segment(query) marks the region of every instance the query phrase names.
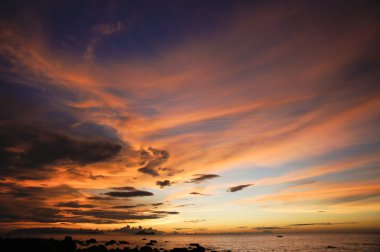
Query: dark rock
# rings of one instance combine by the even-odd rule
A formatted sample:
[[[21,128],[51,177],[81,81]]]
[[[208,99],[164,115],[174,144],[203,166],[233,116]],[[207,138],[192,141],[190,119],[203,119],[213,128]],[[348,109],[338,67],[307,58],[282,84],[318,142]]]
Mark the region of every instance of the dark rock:
[[[119,240],[119,244],[129,244],[129,242],[121,240],[120,242]]]
[[[68,251],[75,251],[76,249],[76,242],[72,239],[73,238],[69,236],[65,236],[65,238],[62,243],[63,247]]]
[[[325,248],[329,249],[333,249],[338,248],[334,246],[330,246],[330,245]]]
[[[107,246],[116,244],[116,241],[115,240],[111,240],[105,243],[106,247]]]
[[[73,240],[71,237],[67,236],[64,240],[47,239],[27,238],[0,238],[0,245],[1,251],[9,252],[7,251],[16,252],[20,251],[25,252],[72,252],[108,252],[106,251],[115,252],[183,252],[205,252],[205,248],[198,244],[194,243],[190,249],[184,248],[174,248],[170,250],[166,250],[163,248],[153,248],[150,246],[144,246],[139,249],[138,247],[132,248],[124,247],[123,249],[119,248],[111,248],[107,249],[106,245],[112,245],[116,244],[116,240],[111,240],[105,243],[105,245],[98,244],[92,245],[89,247],[84,247],[76,248],[77,244],[89,244],[98,242],[94,239],[90,239],[85,242],[77,241]],[[156,245],[158,241],[154,240],[150,240],[150,244]],[[124,244],[129,244],[124,241],[119,241],[119,243]],[[327,248],[334,248],[336,247],[330,246]]]
[[[106,247],[103,245],[94,245],[90,247],[83,251],[90,252],[106,252],[108,251]]]
[[[129,248],[125,247],[123,251],[126,252],[139,252],[139,250],[136,246],[136,248]]]
[[[82,246],[85,246],[87,244],[83,241],[82,241],[79,240],[75,242]]]
[[[112,249],[108,249],[108,251],[115,252],[122,252],[124,251],[119,248],[114,248]]]
[[[96,244],[97,242],[97,240],[92,238],[93,239],[90,239],[86,241],[87,245],[92,244]]]
[[[140,252],[153,252],[153,248],[149,246],[144,246],[140,248]]]
[[[200,243],[191,243],[188,245],[193,246],[197,248],[194,248],[190,251],[199,252],[204,252],[206,249],[203,247],[198,244]],[[191,250],[191,247],[190,248]]]
[[[188,252],[190,251],[186,248],[173,248],[173,249],[169,251],[171,252]]]
[[[207,250],[205,248],[201,246],[198,246],[191,251],[196,252],[204,252]]]

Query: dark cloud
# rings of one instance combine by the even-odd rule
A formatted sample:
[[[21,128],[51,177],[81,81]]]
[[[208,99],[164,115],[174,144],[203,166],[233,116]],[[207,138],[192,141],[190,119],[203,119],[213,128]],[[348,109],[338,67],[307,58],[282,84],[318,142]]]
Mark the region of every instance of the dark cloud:
[[[188,183],[199,183],[203,181],[219,177],[221,176],[214,174],[197,174],[193,175],[195,177],[186,182]]]
[[[162,188],[166,186],[171,186],[173,183],[169,180],[165,180],[161,181],[156,181],[156,185],[160,186],[160,188]]]
[[[161,202],[160,203],[156,203],[150,204],[153,206],[159,206],[165,204]]]
[[[169,214],[174,215],[175,214],[179,214],[179,212],[175,211],[152,211],[153,213],[162,214]]]
[[[358,222],[345,222],[335,223],[326,222],[322,223],[301,223],[288,225],[291,227],[295,227],[310,226],[328,226],[332,225],[349,224],[355,224]]]
[[[116,187],[110,188],[114,190],[118,190],[125,191],[123,190],[128,191],[133,191],[137,189],[134,187],[124,186],[126,187]]]
[[[82,223],[105,224],[111,224],[122,223],[127,220],[153,219],[162,218],[173,213],[164,211],[155,213],[151,212],[144,214],[137,212],[130,211],[126,212],[122,211],[104,211],[99,209],[95,209],[87,210],[96,206],[90,204],[80,204],[80,201],[75,201],[61,202],[56,204],[57,208],[52,208],[46,205],[45,199],[54,198],[66,197],[70,195],[77,197],[84,197],[74,189],[67,186],[49,187],[24,187],[9,183],[0,183],[0,213],[0,223],[7,223],[28,222],[45,223]],[[100,200],[97,196],[94,200]],[[14,196],[19,194],[19,198]],[[27,205],[25,203],[27,199]]]
[[[187,221],[183,221],[186,223],[197,223],[204,222],[207,220],[191,220]]]
[[[122,192],[108,192],[104,194],[111,196],[112,197],[127,197],[125,198],[132,197],[138,197],[149,196],[153,196],[153,193],[147,191],[143,191],[137,190],[136,191]]]
[[[337,204],[348,203],[352,202],[361,201],[369,199],[379,198],[379,194],[378,192],[372,193],[374,192],[371,192],[367,193],[363,193],[352,195],[336,197],[326,200],[329,204]]]
[[[102,219],[123,220],[135,220],[152,219],[156,219],[165,217],[165,213],[141,214],[129,211],[128,212],[120,211],[116,211],[94,210],[90,210],[86,211],[80,210],[70,210],[72,211],[67,211],[71,214],[77,215],[80,216],[89,216]]]
[[[198,195],[207,196],[211,196],[208,194],[204,194],[197,192],[190,192],[191,195]]]
[[[112,197],[86,197],[75,188],[64,185],[52,187],[22,186],[17,184],[0,181],[0,223],[7,223],[28,222],[45,223],[82,223],[105,224],[111,224],[122,223],[123,220],[119,218],[111,218],[112,215],[101,217],[100,212],[98,218],[95,216],[97,212],[90,212],[92,215],[78,209],[79,208],[86,209],[95,208],[95,205],[89,204],[84,204],[79,201],[58,202],[55,209],[46,204],[47,199],[67,197],[78,198],[84,198],[88,200],[112,200]],[[141,216],[138,214],[132,213],[126,216],[132,219],[145,218],[162,218],[168,214],[149,213],[151,214]],[[77,216],[68,216],[67,213],[75,214]]]
[[[88,178],[92,180],[103,179],[107,177],[103,175],[93,175],[92,172],[85,172],[81,171],[80,167],[68,167],[66,170],[68,173],[76,177],[79,177]]]
[[[180,204],[182,205],[178,205],[175,207],[179,208],[188,206],[192,206],[196,204]]]
[[[46,207],[31,206],[31,205],[26,206],[16,205],[6,206],[0,207],[0,222],[4,223],[21,222],[32,222],[47,223],[51,223],[60,222],[66,220],[64,215],[61,214],[59,210]]]
[[[97,201],[105,201],[114,200],[114,198],[110,197],[93,196],[92,196],[88,197],[87,198],[87,199]]]
[[[93,179],[91,180],[103,179],[107,177],[103,175],[93,175],[91,171],[88,176],[88,178]]]
[[[69,186],[65,185],[56,186],[52,187],[24,186],[18,185],[14,183],[0,183],[0,188],[2,192],[0,194],[2,198],[9,197],[15,199],[25,200],[26,197],[29,200],[42,200],[46,198],[58,198],[64,196],[81,197],[82,195],[78,190]]]
[[[46,207],[43,202],[31,201],[27,204],[21,201],[9,203],[9,200],[7,206],[4,205],[0,206],[0,222],[3,223],[31,222],[42,223],[95,223],[104,224],[104,221],[100,220],[77,217],[68,216],[64,215],[62,211],[58,209],[54,208]],[[1,204],[5,204],[2,201]]]
[[[284,227],[268,226],[262,226],[258,227],[255,227],[255,229],[260,231],[271,230],[283,229]]]
[[[88,204],[81,204],[77,201],[72,201],[68,202],[60,202],[55,205],[55,206],[59,207],[74,208],[94,208],[95,206],[96,205]]]
[[[164,167],[160,167],[159,170],[164,172],[165,173],[167,174],[165,175],[172,177],[170,176],[174,176],[183,172],[185,171],[181,169],[182,170],[178,170],[174,168]]]
[[[332,225],[332,223],[328,223],[329,222],[325,223],[306,223],[292,224],[288,226],[292,226],[297,227],[300,226],[307,226],[322,225]]]
[[[114,188],[110,188],[119,191],[108,192],[104,194],[113,197],[127,197],[125,198],[132,197],[138,197],[149,196],[153,196],[153,193],[147,191],[139,190],[133,187],[118,187]]]
[[[145,204],[140,204],[136,205],[126,205],[114,206],[111,208],[116,209],[128,209],[135,208],[143,206],[145,206]]]
[[[151,147],[147,150],[141,150],[140,153],[142,160],[143,167],[139,168],[138,171],[144,173],[148,174],[152,176],[159,176],[159,174],[157,170],[161,168],[161,164],[162,166],[169,158],[169,154],[168,152],[164,150],[159,150]]]
[[[70,217],[66,217],[59,222],[64,223],[83,223],[100,224],[116,224],[125,223],[125,222],[117,220],[103,219],[86,218],[80,217],[76,218]]]
[[[227,191],[230,192],[234,192],[239,191],[245,188],[254,185],[252,184],[245,184],[241,185],[235,186],[229,188]]]
[[[55,132],[11,121],[0,121],[0,175],[3,177],[11,177],[21,179],[32,179],[37,180],[45,178],[51,175],[50,171],[54,170],[54,165],[63,164],[67,164],[84,165],[108,160],[114,157],[121,151],[122,147],[120,144],[104,140],[88,139],[82,139],[67,135],[61,132]]]
[[[0,191],[2,192],[0,195],[0,222],[6,222],[10,223],[17,222],[34,222],[45,223],[68,222],[84,222],[91,223],[95,220],[79,220],[76,218],[70,218],[63,214],[61,209],[57,208],[52,208],[46,204],[46,199],[54,198],[69,197],[77,198],[83,196],[77,189],[64,185],[52,187],[23,186],[12,183],[4,183],[0,182]],[[75,203],[71,203],[76,207]]]

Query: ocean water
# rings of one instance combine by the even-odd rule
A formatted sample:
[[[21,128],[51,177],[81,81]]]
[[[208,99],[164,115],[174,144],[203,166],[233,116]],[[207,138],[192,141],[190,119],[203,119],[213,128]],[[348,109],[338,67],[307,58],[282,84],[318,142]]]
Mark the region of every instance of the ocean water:
[[[104,242],[112,239],[117,240],[124,240],[129,242],[129,245],[118,245],[122,248],[125,246],[132,247],[145,245],[151,239],[159,241],[155,247],[169,249],[176,247],[187,247],[191,243],[198,243],[206,248],[210,250],[224,251],[228,250],[245,252],[250,251],[260,251],[264,252],[271,251],[325,251],[334,252],[341,251],[380,252],[380,234],[286,234],[282,239],[273,234],[250,234],[228,235],[159,235],[149,236],[121,234],[105,234],[83,235],[73,234],[72,237],[77,240],[85,240],[90,238],[94,238],[99,242]],[[42,235],[45,237],[63,239],[65,235]],[[145,238],[148,240],[141,240]],[[334,248],[328,247],[333,246]]]

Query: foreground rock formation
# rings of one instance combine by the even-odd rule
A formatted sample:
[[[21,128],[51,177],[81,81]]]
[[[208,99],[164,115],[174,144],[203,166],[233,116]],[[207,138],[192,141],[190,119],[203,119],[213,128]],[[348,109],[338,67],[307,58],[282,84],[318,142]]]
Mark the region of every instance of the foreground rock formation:
[[[94,239],[87,240],[86,242],[73,240],[70,236],[66,236],[64,240],[49,239],[31,238],[0,238],[0,251],[25,252],[96,252],[105,252],[109,251],[118,252],[204,252],[207,250],[197,243],[191,243],[188,248],[175,248],[168,250],[161,248],[152,248],[158,242],[152,239],[146,246],[130,248],[131,247],[115,248],[110,248],[106,246],[129,244],[125,241],[120,241],[118,242],[114,240],[109,241],[104,244],[98,244],[96,240]]]

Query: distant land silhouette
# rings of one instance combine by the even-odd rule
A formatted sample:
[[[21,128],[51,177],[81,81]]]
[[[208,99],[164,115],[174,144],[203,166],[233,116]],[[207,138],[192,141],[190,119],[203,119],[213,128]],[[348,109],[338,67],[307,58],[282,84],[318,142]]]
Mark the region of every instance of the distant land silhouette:
[[[111,232],[120,233],[137,234],[146,235],[158,234],[162,234],[165,232],[157,230],[150,227],[148,228],[144,228],[140,226],[136,228],[137,227],[130,227],[128,224],[127,226],[122,228],[118,229],[111,230]]]
[[[89,229],[83,229],[61,228],[56,227],[40,228],[28,228],[16,229],[5,233],[11,235],[24,235],[45,234],[93,234],[116,233],[124,233],[128,234],[147,235],[163,234],[165,232],[154,229],[150,227],[148,228],[144,228],[140,226],[136,227],[132,227],[128,225],[122,228],[109,230]]]

